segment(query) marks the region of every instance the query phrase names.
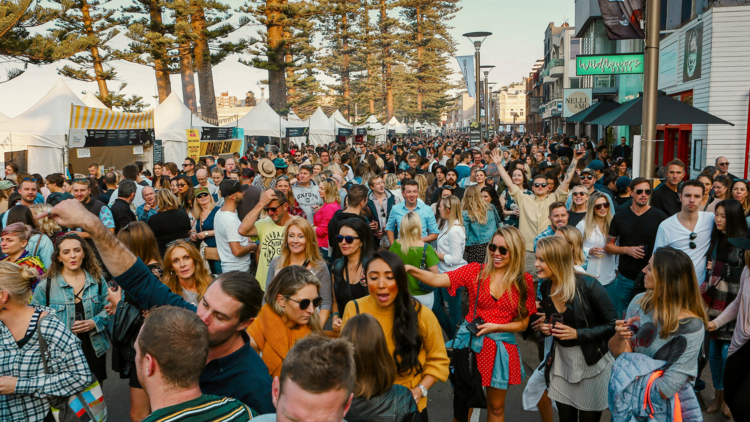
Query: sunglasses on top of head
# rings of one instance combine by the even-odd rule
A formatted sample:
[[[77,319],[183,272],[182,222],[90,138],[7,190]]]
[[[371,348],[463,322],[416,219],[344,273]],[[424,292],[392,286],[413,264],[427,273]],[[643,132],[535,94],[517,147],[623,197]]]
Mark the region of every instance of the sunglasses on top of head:
[[[509,253],[508,249],[504,246],[499,246],[492,243],[488,243],[488,248],[491,253],[496,253],[494,252],[498,251],[503,255],[505,255]]]

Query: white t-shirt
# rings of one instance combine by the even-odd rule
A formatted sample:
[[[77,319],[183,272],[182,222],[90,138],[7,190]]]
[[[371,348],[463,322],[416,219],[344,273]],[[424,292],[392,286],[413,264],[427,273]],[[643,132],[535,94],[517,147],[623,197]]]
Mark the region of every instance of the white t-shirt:
[[[240,222],[236,212],[231,212],[219,210],[216,213],[214,221],[215,235],[218,252],[221,262],[222,272],[235,271],[248,271],[250,263],[250,253],[242,256],[236,257],[232,253],[229,242],[238,242],[243,247],[249,244],[248,239],[238,233]]]
[[[710,245],[711,234],[714,226],[714,214],[706,212],[699,212],[699,217],[693,232],[697,234],[693,241],[696,246],[695,250],[690,248],[690,236],[692,232],[682,225],[679,221],[676,214],[663,221],[659,226],[657,233],[654,249],[654,252],[661,247],[670,246],[684,252],[690,257],[693,262],[699,285],[703,283],[705,278],[707,261],[706,255]]]

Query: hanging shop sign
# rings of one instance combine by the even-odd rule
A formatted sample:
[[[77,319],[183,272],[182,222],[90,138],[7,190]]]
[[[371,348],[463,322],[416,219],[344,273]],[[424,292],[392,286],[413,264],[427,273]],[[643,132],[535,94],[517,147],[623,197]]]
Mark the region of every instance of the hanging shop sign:
[[[643,4],[642,0],[598,0],[599,6],[603,23],[609,40],[644,39],[644,32],[643,28],[644,20]]]
[[[683,82],[685,82],[701,78],[703,33],[703,22],[686,31],[684,43],[683,68]]]
[[[354,131],[353,129],[339,128],[338,129],[338,135],[341,136],[352,136]]]
[[[568,118],[579,112],[584,110],[591,106],[593,94],[591,88],[587,88],[585,89],[564,89],[563,107],[562,114],[563,118]]]
[[[200,156],[208,156],[225,155],[237,153],[240,153],[240,150],[242,142],[241,140],[233,139],[235,140],[200,142]]]
[[[224,140],[237,139],[238,137],[236,132],[238,128],[234,127],[200,127],[200,140],[206,140],[217,141]]]
[[[357,136],[366,135],[367,133],[367,132],[366,128],[357,128],[356,130],[356,134]]]
[[[188,144],[188,157],[198,161],[200,153],[200,129],[186,129]]]
[[[580,55],[576,57],[576,76],[601,75],[634,74],[640,74],[644,73],[644,54],[633,54],[588,55]]]
[[[309,127],[287,127],[286,130],[286,137],[304,137],[309,135]]]
[[[69,147],[74,148],[78,148],[85,147],[89,148],[94,147],[108,147],[138,145],[147,146],[153,144],[154,138],[154,129],[123,129],[115,130],[83,129],[70,129],[69,134]]]

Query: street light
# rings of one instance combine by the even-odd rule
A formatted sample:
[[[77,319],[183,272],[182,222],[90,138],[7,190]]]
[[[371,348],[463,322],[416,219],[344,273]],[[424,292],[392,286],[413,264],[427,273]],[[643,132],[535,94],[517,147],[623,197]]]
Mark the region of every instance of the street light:
[[[488,75],[491,70],[496,66],[492,65],[482,65],[480,69],[483,69],[484,75],[484,93],[485,99],[484,97],[485,121],[485,128],[488,132],[489,128],[489,88]]]
[[[477,97],[475,102],[476,116],[476,120],[480,127],[480,133],[481,131],[481,119],[480,115],[481,103],[479,102],[480,82],[481,77],[480,70],[480,48],[485,39],[493,33],[490,32],[469,32],[462,35],[466,37],[472,42],[475,48],[476,84],[476,95]]]

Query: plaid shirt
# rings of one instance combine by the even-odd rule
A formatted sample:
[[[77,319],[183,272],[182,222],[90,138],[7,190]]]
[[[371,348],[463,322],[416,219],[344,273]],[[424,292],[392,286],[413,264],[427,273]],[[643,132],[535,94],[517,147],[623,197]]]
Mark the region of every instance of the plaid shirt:
[[[60,321],[54,317],[46,317],[38,327],[33,336],[23,348],[19,349],[15,340],[5,325],[0,322],[0,375],[18,377],[14,394],[0,395],[0,421],[41,422],[49,412],[50,406],[45,397],[51,396],[66,397],[81,391],[92,382],[90,370],[81,348],[79,339]],[[51,374],[45,375],[40,351],[38,337],[40,332],[48,342],[48,363]],[[50,313],[54,316],[54,311],[43,307],[36,307]]]

